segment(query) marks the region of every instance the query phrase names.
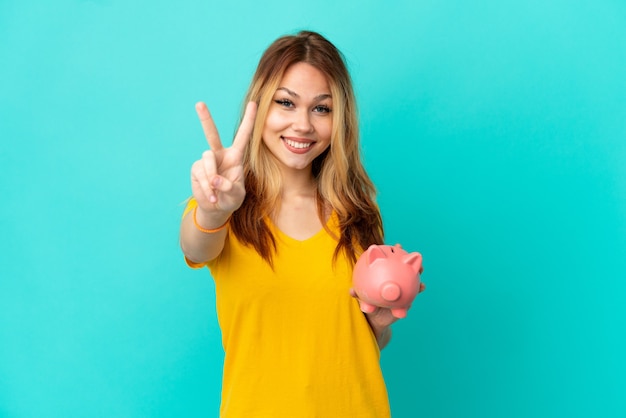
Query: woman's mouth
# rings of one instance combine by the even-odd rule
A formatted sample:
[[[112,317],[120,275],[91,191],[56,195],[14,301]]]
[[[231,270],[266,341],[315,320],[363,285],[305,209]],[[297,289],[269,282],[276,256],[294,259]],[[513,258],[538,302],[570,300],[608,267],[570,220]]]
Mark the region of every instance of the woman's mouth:
[[[281,136],[283,142],[290,151],[296,153],[301,154],[307,152],[308,150],[315,142],[310,140],[290,138]]]

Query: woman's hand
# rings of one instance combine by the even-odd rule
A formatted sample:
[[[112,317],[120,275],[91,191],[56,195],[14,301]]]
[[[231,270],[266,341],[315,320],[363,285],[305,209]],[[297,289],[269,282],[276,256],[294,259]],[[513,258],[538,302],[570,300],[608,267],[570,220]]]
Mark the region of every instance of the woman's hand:
[[[390,326],[399,319],[392,315],[391,309],[382,307],[377,307],[372,313],[364,313],[369,324],[373,331],[380,348],[381,349],[389,343],[390,335]],[[424,283],[421,281],[418,294],[424,291],[426,287]],[[350,294],[358,300],[358,298],[354,289],[350,289]],[[361,302],[359,299],[359,303],[361,307]]]
[[[207,106],[200,101],[196,106],[196,110],[204,131],[210,150],[204,152],[201,159],[193,163],[191,171],[191,178],[192,194],[198,204],[199,220],[202,213],[222,213],[222,217],[226,217],[240,207],[245,197],[245,190],[243,170],[243,157],[245,148],[250,138],[253,129],[256,113],[256,104],[252,102],[248,103],[244,116],[231,147],[224,148],[213,120]]]

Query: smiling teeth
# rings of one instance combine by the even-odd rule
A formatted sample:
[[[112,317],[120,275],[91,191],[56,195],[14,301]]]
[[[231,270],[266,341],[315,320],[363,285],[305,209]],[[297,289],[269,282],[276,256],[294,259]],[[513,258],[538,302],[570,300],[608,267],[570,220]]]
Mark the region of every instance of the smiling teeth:
[[[285,139],[286,143],[290,146],[294,148],[301,149],[307,148],[311,146],[313,144],[311,143],[306,143],[298,142],[287,139]]]

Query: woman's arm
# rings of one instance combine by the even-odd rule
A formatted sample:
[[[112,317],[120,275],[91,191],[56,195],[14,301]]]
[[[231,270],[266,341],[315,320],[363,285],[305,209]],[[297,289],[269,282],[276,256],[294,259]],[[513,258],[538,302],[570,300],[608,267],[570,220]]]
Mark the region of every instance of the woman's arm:
[[[398,320],[391,313],[390,309],[378,307],[373,313],[365,313],[366,318],[373,332],[379,347],[381,350],[387,346],[390,341],[392,332],[391,328],[391,324]]]
[[[391,314],[391,309],[381,307],[377,307],[373,312],[364,314],[373,332],[377,342],[381,351],[390,342],[392,333],[391,325],[399,319],[395,317]],[[419,293],[425,290],[425,283],[420,283]],[[351,293],[354,298],[356,294],[352,288]]]
[[[227,230],[227,223],[230,217],[229,213],[209,212],[207,213],[195,205],[194,209],[190,210],[184,217],[181,223],[180,234],[180,243],[183,253],[188,260],[194,263],[201,264],[217,257],[222,252]],[[206,231],[212,230],[216,232],[203,232],[200,228]]]
[[[378,345],[381,350],[387,346],[391,339],[391,333],[392,335],[391,327],[388,327],[381,331],[381,332],[377,338]]]
[[[180,244],[183,252],[189,261],[199,263],[210,261],[219,255],[223,248],[226,232],[226,225],[233,212],[240,207],[245,197],[245,190],[243,170],[243,154],[252,132],[256,113],[256,104],[251,102],[247,106],[243,119],[231,146],[224,149],[210,113],[204,103],[197,103],[196,108],[210,150],[203,153],[202,158],[192,164],[191,175],[192,193],[195,201],[193,209],[186,214],[181,222],[180,237]]]

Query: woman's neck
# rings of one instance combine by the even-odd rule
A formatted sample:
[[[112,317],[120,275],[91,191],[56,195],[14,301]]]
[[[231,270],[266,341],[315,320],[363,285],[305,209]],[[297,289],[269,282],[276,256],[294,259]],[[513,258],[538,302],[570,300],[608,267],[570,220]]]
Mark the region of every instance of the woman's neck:
[[[299,173],[292,172],[288,175],[283,175],[280,199],[271,216],[274,223],[283,233],[297,240],[305,240],[317,234],[323,227],[328,215],[326,214],[327,210],[323,210],[323,213],[319,213],[317,194],[317,184],[310,171],[308,173],[300,171]]]
[[[310,170],[292,170],[288,172],[283,172],[282,181],[281,200],[287,200],[291,198],[312,197],[316,195],[317,184]]]

